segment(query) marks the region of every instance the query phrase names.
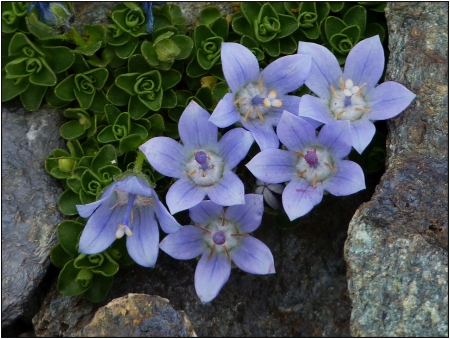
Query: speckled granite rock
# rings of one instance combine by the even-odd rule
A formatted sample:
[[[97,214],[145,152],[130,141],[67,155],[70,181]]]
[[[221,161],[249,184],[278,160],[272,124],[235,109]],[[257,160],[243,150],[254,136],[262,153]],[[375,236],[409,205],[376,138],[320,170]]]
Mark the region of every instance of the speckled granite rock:
[[[448,3],[427,3],[388,3],[386,14],[388,20],[390,56],[386,79],[400,82],[417,95],[412,105],[398,117],[388,122],[389,131],[387,157],[387,169],[371,201],[360,208],[350,223],[345,249],[349,292],[352,300],[351,331],[352,336],[375,336],[448,337],[448,137]]]
[[[62,216],[57,207],[57,201],[62,190],[44,169],[44,158],[55,148],[63,146],[59,133],[59,126],[63,123],[59,112],[46,106],[31,114],[21,107],[17,108],[11,103],[2,107],[2,267],[2,328],[11,324],[18,319],[30,319],[39,306],[36,296],[36,290],[47,271],[50,264],[49,253],[56,240],[56,225],[62,220]]]
[[[184,312],[175,310],[170,304],[168,300],[157,296],[130,293],[127,296],[115,299],[99,309],[90,323],[82,330],[82,336],[95,337],[195,337],[197,336],[189,320]]]

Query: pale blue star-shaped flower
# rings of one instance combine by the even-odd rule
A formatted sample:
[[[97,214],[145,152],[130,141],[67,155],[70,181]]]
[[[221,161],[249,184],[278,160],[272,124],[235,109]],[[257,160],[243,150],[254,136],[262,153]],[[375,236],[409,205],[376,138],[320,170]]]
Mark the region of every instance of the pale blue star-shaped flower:
[[[273,128],[278,122],[284,110],[297,114],[300,101],[300,97],[286,94],[301,87],[309,74],[311,65],[310,57],[301,55],[289,55],[277,59],[260,72],[258,61],[251,51],[242,45],[235,43],[222,43],[221,52],[221,62],[224,75],[231,92],[226,94],[218,103],[209,120],[219,127],[224,128],[234,123],[239,122],[252,133],[261,150],[268,148],[278,148],[279,141]]]
[[[249,273],[262,275],[275,273],[274,260],[270,250],[264,243],[248,234],[259,228],[264,210],[262,195],[248,194],[245,197],[245,204],[231,206],[225,209],[211,201],[204,201],[189,210],[190,216],[195,225],[184,226],[176,233],[170,234],[164,238],[160,244],[160,248],[169,255],[177,259],[186,260],[201,256],[195,271],[195,286],[196,292],[202,302],[207,303],[215,298],[229,278],[231,271],[231,260],[239,268]]]
[[[324,191],[337,196],[343,196],[355,193],[365,188],[365,183],[363,171],[359,165],[349,160],[343,160],[351,150],[351,145],[348,135],[350,131],[350,123],[346,121],[339,121],[323,126],[317,137],[314,127],[305,120],[288,112],[284,112],[277,128],[278,137],[287,150],[275,149],[267,149],[260,152],[246,165],[256,178],[271,184],[288,182],[282,194],[282,204],[290,220],[303,216],[322,200]]]
[[[81,235],[79,243],[79,253],[94,254],[102,252],[110,246],[116,238],[120,238],[127,234],[126,244],[128,252],[132,259],[141,266],[151,267],[155,265],[158,254],[159,234],[158,223],[167,234],[178,231],[181,226],[173,217],[159,200],[156,193],[144,179],[131,175],[121,180],[113,182],[102,195],[100,200],[89,204],[76,206],[80,216],[89,219]]]
[[[326,48],[315,43],[299,42],[298,54],[303,55],[310,55],[312,59],[311,73],[305,83],[308,88],[318,96],[304,95],[299,106],[298,115],[316,120],[327,125],[337,120],[348,120],[351,125],[350,137],[352,141],[352,145],[360,154],[365,149],[372,139],[375,133],[375,127],[372,121],[389,119],[401,113],[411,102],[416,97],[413,93],[400,84],[389,81],[376,86],[382,75],[384,68],[384,52],[378,35],[358,42],[348,55],[343,73],[334,55]]]
[[[191,101],[182,114],[178,123],[179,134],[183,145],[168,137],[154,137],[139,147],[153,167],[163,175],[179,179],[169,189],[166,196],[166,202],[172,214],[192,207],[199,203],[207,196],[214,202],[220,205],[229,206],[244,203],[244,186],[240,178],[232,171],[246,155],[253,142],[251,133],[241,128],[237,128],[227,131],[218,142],[218,127],[209,121],[210,114],[195,102]]]

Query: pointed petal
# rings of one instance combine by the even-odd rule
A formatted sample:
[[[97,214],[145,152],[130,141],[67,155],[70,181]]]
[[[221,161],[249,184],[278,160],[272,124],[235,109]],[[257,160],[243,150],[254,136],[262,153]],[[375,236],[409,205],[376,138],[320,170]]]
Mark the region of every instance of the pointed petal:
[[[304,84],[310,73],[311,67],[311,58],[309,55],[296,54],[292,55],[286,56],[277,59],[268,65],[261,73],[263,76],[263,82],[266,88],[277,90],[277,94],[284,94],[296,90]]]
[[[283,95],[280,100],[282,101],[282,106],[278,108],[274,108],[274,112],[280,113],[280,118],[282,114],[284,110],[285,110],[295,115],[298,115],[301,98],[297,96],[291,95]]]
[[[129,227],[133,233],[132,236],[127,236],[126,243],[128,252],[132,259],[138,264],[145,267],[154,267],[157,259],[159,247],[158,248],[159,240],[159,229],[154,214],[154,209],[150,206],[141,206],[143,207],[133,209],[133,220]]]
[[[164,252],[176,259],[185,260],[191,259],[196,257],[200,255],[204,252],[205,248],[203,237],[203,231],[197,227],[189,225],[185,225],[178,232],[167,235],[161,242],[159,246]]]
[[[351,128],[352,144],[353,148],[359,153],[361,154],[371,141],[375,133],[376,129],[374,125],[371,121],[367,120],[359,120],[351,124]]]
[[[335,157],[341,159],[349,154],[351,150],[352,146],[352,142],[350,122],[347,120],[337,120],[332,123],[324,125],[321,130],[318,136],[317,140],[322,144],[326,146],[331,150]]]
[[[239,247],[230,252],[230,256],[233,262],[241,269],[249,273],[262,275],[275,273],[274,261],[273,256],[269,248],[261,241],[251,236],[241,238],[241,242]]]
[[[309,95],[304,95],[301,100],[298,112],[298,116],[305,117],[327,124],[336,120],[333,118],[328,105],[328,101]]]
[[[312,58],[311,71],[309,76],[305,83],[309,89],[321,98],[329,99],[331,97],[330,84],[336,87],[339,83],[339,79],[342,75],[342,71],[336,58],[327,48],[314,43],[304,42],[299,42],[298,54],[309,54]]]
[[[208,189],[207,193],[209,198],[214,202],[219,205],[225,206],[229,206],[238,204],[242,204],[245,202],[244,197],[244,186],[241,180],[234,172],[230,171],[225,171],[221,181]]]
[[[384,68],[384,51],[378,35],[361,41],[352,48],[347,57],[343,74],[343,80],[351,79],[355,85],[360,86],[364,83],[367,83],[366,91],[375,87],[382,75]]]
[[[289,181],[295,176],[295,167],[297,160],[297,156],[291,152],[277,149],[266,149],[255,156],[246,166],[255,177],[267,183],[279,183]]]
[[[107,200],[114,191],[115,188],[117,183],[115,182],[108,186],[108,187],[102,195],[100,199],[96,201],[89,204],[83,205],[76,205],[77,210],[79,215],[84,218],[86,218],[90,217],[99,206]]]
[[[254,140],[251,133],[247,131],[242,128],[236,128],[229,131],[223,136],[219,142],[219,154],[224,158],[227,168],[232,169],[237,166],[242,159],[246,156]]]
[[[261,150],[272,148],[279,148],[279,140],[271,124],[267,122],[262,123],[258,120],[250,120],[243,123],[244,127],[248,129],[252,134],[253,137],[259,146]]]
[[[119,190],[127,192],[133,194],[138,194],[146,196],[152,196],[154,191],[153,191],[147,183],[141,178],[139,178],[135,176],[130,175],[124,179],[117,182],[117,184],[116,188]]]
[[[252,232],[258,228],[261,222],[263,213],[264,211],[263,196],[258,194],[245,194],[245,204],[240,205],[236,205],[228,207],[226,211],[226,219],[232,220],[239,229],[241,233],[248,233]]]
[[[250,50],[243,46],[237,43],[222,43],[221,52],[221,60],[223,72],[228,85],[232,92],[235,92],[248,83],[253,81],[257,81],[259,77],[259,64],[256,58]]]
[[[214,299],[218,294],[223,286],[229,278],[231,271],[231,265],[228,261],[225,253],[218,254],[216,251],[209,260],[207,259],[209,255],[209,248],[203,254],[197,266],[195,273],[195,286],[196,292],[202,302],[206,303]]]
[[[233,105],[235,95],[232,93],[227,93],[218,103],[216,107],[211,115],[209,119],[210,122],[221,128],[224,128],[229,126],[240,120],[240,116],[234,104]]]
[[[415,98],[415,94],[410,91],[401,84],[394,82],[384,82],[368,93],[365,99],[369,102],[367,107],[372,111],[366,116],[371,120],[383,120],[391,118],[402,112],[411,102]]]
[[[79,253],[92,254],[100,253],[111,245],[116,238],[115,235],[117,227],[122,221],[124,214],[125,216],[126,205],[119,205],[113,208],[112,208],[116,203],[117,194],[112,194],[106,199],[90,217],[81,235],[79,243]]]
[[[168,211],[164,205],[161,202],[158,197],[156,192],[154,190],[153,192],[153,196],[155,201],[155,205],[154,207],[157,218],[158,218],[159,224],[163,231],[167,233],[172,233],[176,232],[180,230],[181,226],[176,220]]]
[[[284,209],[291,221],[306,214],[311,211],[313,207],[320,203],[323,197],[323,184],[318,183],[315,189],[305,180],[295,178],[287,185],[283,192],[282,199]]]
[[[180,178],[184,176],[183,169],[187,161],[187,153],[182,145],[170,138],[166,137],[155,137],[138,147],[145,155],[152,167],[162,174],[169,177]]]
[[[181,178],[172,185],[168,191],[166,197],[166,202],[172,215],[180,211],[191,208],[201,202],[204,198],[207,192],[205,188],[199,186],[194,184],[190,179],[185,178]]]
[[[301,118],[288,112],[284,112],[280,121],[277,128],[277,134],[282,144],[286,146],[288,150],[295,151],[300,151],[305,148],[316,142],[316,133],[314,127],[310,124]]]
[[[206,200],[201,202],[189,210],[189,215],[192,221],[199,224],[204,226],[207,223],[213,218],[222,218],[223,206],[219,205],[210,200]]]
[[[217,143],[218,135],[218,127],[211,122],[209,122],[210,114],[194,101],[191,101],[182,114],[180,118],[178,126],[180,138],[187,149],[200,149],[209,145]]]
[[[337,170],[336,174],[325,182],[324,183],[324,189],[336,196],[343,196],[352,194],[364,189],[365,189],[365,181],[364,174],[362,168],[356,163],[348,160],[344,160],[339,162],[337,166]]]

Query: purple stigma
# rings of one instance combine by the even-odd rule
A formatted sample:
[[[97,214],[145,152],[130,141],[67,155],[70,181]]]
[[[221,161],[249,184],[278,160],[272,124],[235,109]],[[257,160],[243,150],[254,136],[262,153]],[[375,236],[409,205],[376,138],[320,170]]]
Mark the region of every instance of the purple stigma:
[[[264,103],[264,99],[266,98],[257,97],[253,97],[255,98],[252,98],[252,104],[255,105],[262,105]]]
[[[213,237],[213,242],[217,245],[223,245],[225,243],[226,239],[226,238],[223,232],[221,231],[219,231],[215,233]]]
[[[347,107],[352,104],[352,96],[345,96],[344,103],[344,107]]]
[[[307,152],[304,158],[309,165],[310,167],[314,167],[318,162],[318,158],[315,150],[311,150],[313,151],[307,151]]]
[[[207,158],[207,154],[203,151],[199,151],[195,153],[195,160],[201,165],[202,165],[206,164]]]

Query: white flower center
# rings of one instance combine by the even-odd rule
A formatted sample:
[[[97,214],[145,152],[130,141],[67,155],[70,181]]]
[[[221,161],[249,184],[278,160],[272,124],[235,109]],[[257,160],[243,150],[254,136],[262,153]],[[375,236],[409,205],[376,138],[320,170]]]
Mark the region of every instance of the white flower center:
[[[348,79],[344,82],[341,76],[340,81],[340,89],[336,90],[330,84],[330,89],[332,93],[332,96],[330,100],[329,105],[335,119],[338,120],[346,120],[355,121],[361,119],[366,114],[370,112],[367,106],[366,100],[362,94],[362,91],[366,83],[365,83],[360,86],[355,86],[352,80]]]
[[[215,184],[220,181],[223,176],[224,166],[224,162],[222,158],[218,155],[216,153],[204,150],[196,150],[193,154],[189,161],[187,162],[186,167],[186,173],[193,182],[197,185],[205,187],[211,186]]]
[[[236,94],[234,103],[237,107],[237,109],[244,121],[258,119],[262,122],[264,122],[264,116],[273,109],[272,107],[278,108],[282,106],[282,101],[277,96],[277,92],[272,89],[268,89],[263,83],[263,76],[261,76],[258,82],[249,83],[239,91]]]
[[[322,146],[312,146],[314,147],[309,147],[299,152],[293,152],[298,156],[298,160],[296,166],[297,173],[296,176],[303,178],[311,184],[315,188],[317,184],[332,177],[336,171],[334,158],[331,152]]]

